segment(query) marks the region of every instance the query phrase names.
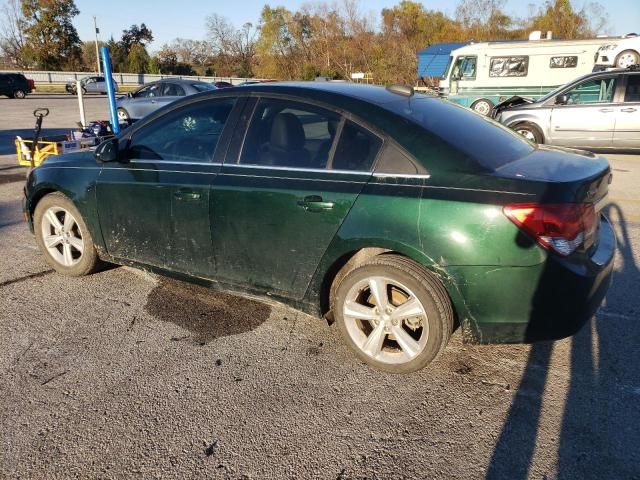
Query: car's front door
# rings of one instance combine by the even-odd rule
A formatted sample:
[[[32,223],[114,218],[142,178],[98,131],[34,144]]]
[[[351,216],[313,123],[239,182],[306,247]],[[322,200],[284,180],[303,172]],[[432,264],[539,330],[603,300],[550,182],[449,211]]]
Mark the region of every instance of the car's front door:
[[[640,74],[628,74],[626,81],[626,86],[623,101],[616,106],[616,122],[613,143],[614,148],[627,149],[640,149]]]
[[[212,227],[217,276],[220,280],[264,292],[302,298],[322,256],[369,177],[373,162],[381,145],[381,140],[370,132],[335,113],[311,104],[281,99],[261,98],[255,107],[246,135],[238,128],[223,168],[212,184]]]
[[[237,99],[231,96],[217,99],[203,100],[182,106],[133,131],[128,142],[122,141],[124,162],[105,164],[98,180],[97,195],[100,224],[108,253],[114,257],[136,261],[202,277],[210,277],[214,271],[214,261],[212,253],[209,208],[209,185],[220,168],[226,136],[230,135],[233,109]]]
[[[553,105],[551,116],[550,140],[552,144],[573,147],[611,148],[615,123],[615,106],[614,99],[617,83],[617,76],[604,76],[585,80],[562,94],[566,96],[566,103]]]

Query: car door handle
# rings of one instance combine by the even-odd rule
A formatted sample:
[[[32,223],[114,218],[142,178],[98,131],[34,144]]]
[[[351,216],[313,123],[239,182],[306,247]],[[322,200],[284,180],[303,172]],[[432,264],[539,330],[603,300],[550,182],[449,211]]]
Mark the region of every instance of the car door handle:
[[[613,112],[613,108],[602,108],[598,110],[600,111],[598,112],[607,113]]]
[[[631,113],[636,111],[636,108],[623,108],[622,110],[621,108],[621,112],[630,113]]]
[[[178,200],[191,201],[196,201],[200,200],[201,196],[200,193],[184,190],[179,190],[173,193],[174,198]]]
[[[309,196],[305,196],[303,200],[298,200],[297,204],[303,208],[308,211],[315,212],[319,212],[325,210],[331,210],[334,206],[334,202],[327,202],[323,200],[321,196],[313,195]]]

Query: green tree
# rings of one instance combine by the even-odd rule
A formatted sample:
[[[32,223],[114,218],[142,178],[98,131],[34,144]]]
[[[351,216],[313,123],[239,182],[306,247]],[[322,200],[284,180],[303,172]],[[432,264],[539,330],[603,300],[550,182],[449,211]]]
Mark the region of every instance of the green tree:
[[[143,45],[139,44],[133,44],[131,47],[127,56],[126,67],[127,72],[132,73],[147,73],[147,69],[150,59],[149,55]]]
[[[79,12],[73,0],[22,0],[22,11],[23,17],[20,21],[25,40],[21,55],[26,62],[40,69],[51,70],[70,68],[79,68],[82,63],[82,54],[80,38],[72,22],[73,17],[77,16]]]

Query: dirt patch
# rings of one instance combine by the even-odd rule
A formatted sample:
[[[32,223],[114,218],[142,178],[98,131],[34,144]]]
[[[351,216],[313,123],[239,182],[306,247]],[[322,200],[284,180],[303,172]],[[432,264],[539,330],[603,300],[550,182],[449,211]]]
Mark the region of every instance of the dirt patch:
[[[158,284],[149,295],[145,307],[148,313],[161,321],[173,323],[190,332],[187,336],[173,337],[172,340],[188,340],[201,344],[205,344],[217,338],[244,333],[255,329],[267,319],[271,312],[271,307],[257,301],[223,293],[207,288],[168,278],[161,278]]]

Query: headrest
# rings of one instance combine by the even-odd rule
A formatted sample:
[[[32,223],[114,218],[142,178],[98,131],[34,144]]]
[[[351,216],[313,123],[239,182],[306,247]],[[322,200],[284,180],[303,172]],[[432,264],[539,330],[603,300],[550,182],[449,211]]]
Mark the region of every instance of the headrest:
[[[298,118],[293,113],[279,113],[274,118],[271,130],[270,141],[272,147],[279,148],[286,150],[295,150],[303,148],[306,139],[302,125]]]

